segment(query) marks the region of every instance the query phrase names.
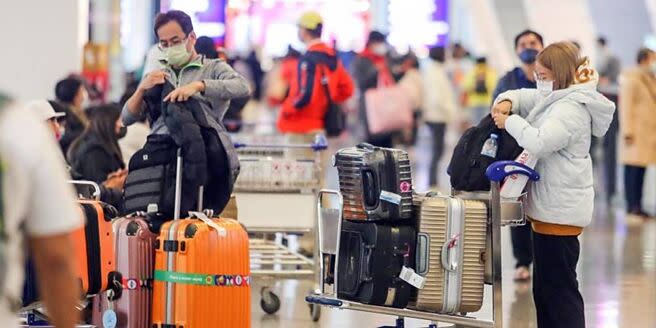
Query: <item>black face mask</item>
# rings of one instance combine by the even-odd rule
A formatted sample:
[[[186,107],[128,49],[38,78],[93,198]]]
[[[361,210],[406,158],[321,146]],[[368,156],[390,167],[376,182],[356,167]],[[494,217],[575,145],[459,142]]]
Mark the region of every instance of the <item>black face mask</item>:
[[[122,126],[119,130],[119,131],[116,135],[117,138],[120,139],[124,138],[126,136],[127,132],[127,127]]]

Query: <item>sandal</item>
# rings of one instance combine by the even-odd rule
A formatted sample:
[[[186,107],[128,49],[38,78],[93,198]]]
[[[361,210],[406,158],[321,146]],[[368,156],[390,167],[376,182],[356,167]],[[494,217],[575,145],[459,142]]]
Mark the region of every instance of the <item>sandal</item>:
[[[515,270],[514,281],[528,281],[531,279],[531,275],[529,270],[528,267],[524,266],[520,266]]]

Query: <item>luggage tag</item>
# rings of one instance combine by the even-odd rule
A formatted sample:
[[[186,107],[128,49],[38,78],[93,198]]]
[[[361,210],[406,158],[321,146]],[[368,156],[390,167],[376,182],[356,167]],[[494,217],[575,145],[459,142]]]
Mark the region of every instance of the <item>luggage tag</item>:
[[[384,201],[395,204],[396,205],[400,205],[402,198],[402,196],[394,193],[383,190],[382,190],[379,198]]]
[[[117,315],[113,308],[113,301],[111,301],[114,295],[114,291],[110,289],[107,293],[107,295],[108,309],[104,311],[102,315],[102,319],[103,327],[106,328],[116,328],[117,324]]]
[[[401,271],[399,275],[399,278],[405,281],[411,285],[418,289],[423,289],[425,284],[425,278],[418,274],[411,268],[409,268],[405,266],[403,266]]]
[[[190,217],[199,219],[215,230],[216,230],[219,235],[219,236],[223,237],[227,236],[227,232],[225,228],[219,226],[206,215],[205,213],[201,212],[190,211],[189,213]]]

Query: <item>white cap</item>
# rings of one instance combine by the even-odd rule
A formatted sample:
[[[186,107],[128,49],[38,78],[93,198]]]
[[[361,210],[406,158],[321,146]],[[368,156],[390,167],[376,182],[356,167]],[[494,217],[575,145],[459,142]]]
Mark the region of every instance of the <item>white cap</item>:
[[[59,112],[55,112],[55,111],[51,104],[46,100],[34,100],[27,103],[27,107],[31,109],[40,120],[46,121],[55,118],[61,117],[66,115],[66,113]]]

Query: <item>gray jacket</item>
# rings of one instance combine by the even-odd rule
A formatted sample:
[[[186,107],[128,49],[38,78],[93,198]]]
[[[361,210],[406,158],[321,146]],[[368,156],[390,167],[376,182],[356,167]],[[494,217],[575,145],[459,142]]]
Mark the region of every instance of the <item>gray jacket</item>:
[[[168,74],[167,80],[173,85],[177,87],[183,86],[196,81],[203,81],[205,85],[205,91],[192,97],[198,100],[208,119],[209,124],[215,129],[227,153],[233,184],[239,173],[240,167],[236,151],[222,121],[231,99],[249,96],[251,91],[248,82],[241,75],[236,72],[223,60],[212,60],[206,59],[202,56],[198,56],[180,71],[178,76],[172,68],[167,65],[164,69]],[[125,127],[134,124],[146,115],[142,105],[141,115],[135,116],[129,111],[126,104],[122,109],[121,118]],[[170,134],[161,114],[151,126],[151,134]]]
[[[495,102],[511,100],[513,114],[506,120],[505,128],[525,150],[537,157],[538,161],[535,169],[541,176],[541,180],[531,184],[528,193],[527,214],[534,219],[548,223],[585,227],[590,223],[593,213],[594,197],[592,164],[589,152],[592,136],[600,137],[605,134],[612,120],[615,109],[615,105],[596,90],[596,82],[573,85],[566,89],[554,91],[544,98],[536,89],[525,89],[509,91],[501,94]]]
[[[220,125],[230,103],[230,99],[245,97],[249,96],[251,91],[247,80],[231,68],[225,61],[217,59],[213,60],[207,59],[202,56],[197,56],[193,61],[180,70],[178,77],[174,70],[167,65],[164,69],[170,76],[166,79],[177,87],[183,86],[196,81],[204,81],[206,87],[204,92],[192,96],[199,100],[208,114],[216,120]],[[121,116],[123,123],[126,126],[133,124],[143,118],[145,114],[142,109],[141,116],[136,116],[129,112],[126,104],[123,108]],[[152,134],[168,134],[168,130],[165,125],[163,120],[160,116],[151,126]]]

